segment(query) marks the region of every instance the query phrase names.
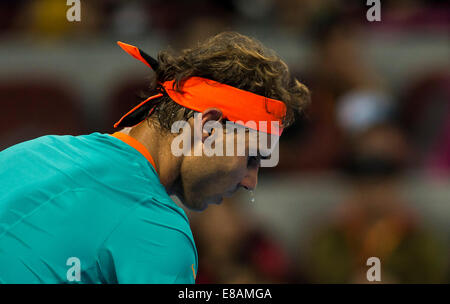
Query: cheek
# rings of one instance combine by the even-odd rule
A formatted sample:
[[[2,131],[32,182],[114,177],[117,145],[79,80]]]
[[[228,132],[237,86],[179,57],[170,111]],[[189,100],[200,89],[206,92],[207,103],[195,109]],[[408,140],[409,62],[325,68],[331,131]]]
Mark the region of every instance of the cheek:
[[[244,178],[247,171],[247,156],[232,156],[234,157],[225,156],[221,157],[206,157],[202,160],[196,159],[195,161],[189,162],[189,166],[185,166],[183,171],[183,184],[189,192],[196,192],[200,191],[204,193],[214,192],[229,191],[232,187],[232,189]]]
[[[203,163],[202,166],[208,166],[208,174],[204,175],[202,179],[204,183],[209,185],[216,189],[224,189],[229,190],[230,187],[235,187],[244,177],[246,173],[247,163],[247,157],[231,157],[225,156],[223,157],[219,157],[209,162]]]

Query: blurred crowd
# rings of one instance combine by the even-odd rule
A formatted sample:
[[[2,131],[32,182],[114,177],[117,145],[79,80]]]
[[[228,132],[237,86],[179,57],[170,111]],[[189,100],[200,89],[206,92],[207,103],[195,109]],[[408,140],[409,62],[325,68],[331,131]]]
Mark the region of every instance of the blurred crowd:
[[[450,29],[450,6],[444,1],[406,0],[381,0],[383,8],[382,22],[371,24],[365,20],[366,1],[295,0],[163,1],[81,1],[83,22],[71,25],[60,11],[67,11],[66,0],[5,0],[0,3],[0,42],[18,36],[39,37],[44,40],[59,41],[75,37],[79,38],[120,36],[135,39],[148,35],[163,36],[176,49],[224,30],[259,28],[269,32],[274,28],[309,40],[312,55],[307,65],[292,66],[291,71],[312,90],[312,105],[284,135],[280,143],[280,161],[277,167],[262,170],[261,174],[298,174],[332,172],[351,186],[343,201],[336,202],[336,209],[327,210],[327,219],[321,219],[299,255],[288,252],[264,222],[249,222],[242,213],[237,199],[209,208],[201,214],[190,213],[191,223],[199,254],[198,283],[310,283],[323,282],[336,283],[365,282],[366,259],[373,255],[383,260],[383,283],[450,282],[450,238],[430,230],[421,215],[399,191],[398,182],[413,171],[432,180],[448,182],[450,174],[450,65],[425,69],[395,88],[361,53],[361,37],[369,32],[385,32],[408,33],[412,31],[448,33]],[[83,111],[76,94],[58,83],[26,82],[13,83],[0,81],[0,102],[6,111],[0,114],[0,150],[12,144],[44,134],[78,134],[98,131],[89,127],[94,125],[104,132],[111,132],[111,123],[139,100],[130,98],[139,89],[145,87],[145,79],[131,80],[116,89],[111,100],[112,107],[105,125],[82,123]]]
[[[142,1],[136,0],[125,1],[118,0],[80,1],[83,23],[68,23],[65,15],[60,12],[66,12],[68,8],[66,1],[52,0],[2,0],[0,4],[0,35],[8,35],[27,34],[31,36],[38,36],[42,39],[71,39],[77,36],[87,38],[102,35],[119,35],[123,37],[136,38],[151,34],[168,37],[175,47],[182,47],[196,40],[201,39],[219,31],[239,27],[270,29],[276,28],[286,32],[302,35],[312,35],[320,40],[317,21],[337,14],[347,21],[366,22],[365,12],[368,8],[365,1],[323,0],[195,0],[188,1],[178,0],[165,1],[161,0]],[[370,26],[380,29],[407,31],[417,29],[448,30],[448,4],[443,0],[382,0],[383,23]]]

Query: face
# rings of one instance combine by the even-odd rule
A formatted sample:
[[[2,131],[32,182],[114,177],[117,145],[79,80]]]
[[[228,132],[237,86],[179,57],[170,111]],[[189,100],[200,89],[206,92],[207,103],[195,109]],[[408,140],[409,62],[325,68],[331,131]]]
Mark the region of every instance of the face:
[[[230,197],[241,187],[252,190],[257,186],[257,178],[260,160],[260,156],[249,156],[249,146],[251,142],[248,131],[242,134],[228,133],[224,128],[219,135],[216,131],[216,137],[215,142],[221,142],[223,147],[223,156],[208,156],[204,153],[200,156],[185,156],[181,166],[181,183],[179,197],[188,208],[195,210],[204,210],[210,204],[217,204],[221,203],[224,197]],[[202,146],[201,148],[206,149],[209,147],[207,141],[212,135],[204,135],[197,144]],[[245,142],[245,152],[243,156],[236,155],[237,145],[240,140],[241,143]],[[234,142],[235,151],[232,156],[227,156],[225,150],[227,144]]]

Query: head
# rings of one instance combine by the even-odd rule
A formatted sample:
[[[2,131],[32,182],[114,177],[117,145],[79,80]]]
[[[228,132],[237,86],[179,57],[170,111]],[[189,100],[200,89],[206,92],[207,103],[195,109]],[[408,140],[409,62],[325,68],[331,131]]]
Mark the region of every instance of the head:
[[[191,48],[185,49],[178,53],[168,50],[158,53],[158,66],[151,80],[150,94],[154,95],[163,91],[159,83],[174,80],[174,88],[182,90],[184,82],[191,77],[202,77],[265,97],[282,101],[286,107],[286,113],[282,120],[282,127],[287,127],[293,122],[295,113],[302,111],[309,101],[309,90],[297,80],[291,77],[287,65],[272,51],[266,48],[256,40],[234,32],[226,32],[217,35]],[[196,210],[202,210],[210,203],[220,203],[224,197],[229,196],[241,187],[250,190],[256,188],[260,156],[252,156],[248,154],[251,141],[250,131],[240,133],[222,128],[209,131],[200,131],[201,140],[195,141],[194,132],[189,135],[192,141],[190,155],[179,156],[179,175],[176,182],[175,192],[187,207]],[[197,112],[177,104],[166,93],[153,102],[153,109],[147,120],[159,129],[165,136],[174,138],[180,134],[171,134],[171,128],[176,121],[186,121],[195,131],[194,116]],[[195,154],[195,149],[204,149],[213,137],[215,145],[221,145],[225,149],[227,142],[240,141],[245,143],[245,152],[243,156],[233,152],[231,157],[225,154],[209,156],[205,153]],[[202,130],[206,123],[215,122],[223,126],[228,122],[221,109],[212,107],[202,111],[201,118],[197,122]]]

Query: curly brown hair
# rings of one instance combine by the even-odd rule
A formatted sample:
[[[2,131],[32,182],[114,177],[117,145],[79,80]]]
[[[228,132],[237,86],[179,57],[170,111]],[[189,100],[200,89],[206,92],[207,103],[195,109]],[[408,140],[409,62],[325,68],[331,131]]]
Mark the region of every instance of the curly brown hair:
[[[158,67],[151,79],[148,93],[152,95],[164,92],[159,82],[175,80],[175,89],[181,90],[184,81],[190,77],[203,77],[266,97],[283,101],[287,107],[287,113],[283,120],[283,126],[286,127],[292,124],[296,113],[301,113],[310,101],[310,94],[308,88],[290,75],[287,65],[273,51],[266,48],[256,39],[234,32],[224,32],[214,36],[192,48],[185,49],[177,54],[171,49],[158,52]],[[178,120],[186,120],[193,116],[194,112],[174,102],[166,93],[151,104],[154,109],[149,118],[157,122],[163,129],[170,130],[173,123]]]

